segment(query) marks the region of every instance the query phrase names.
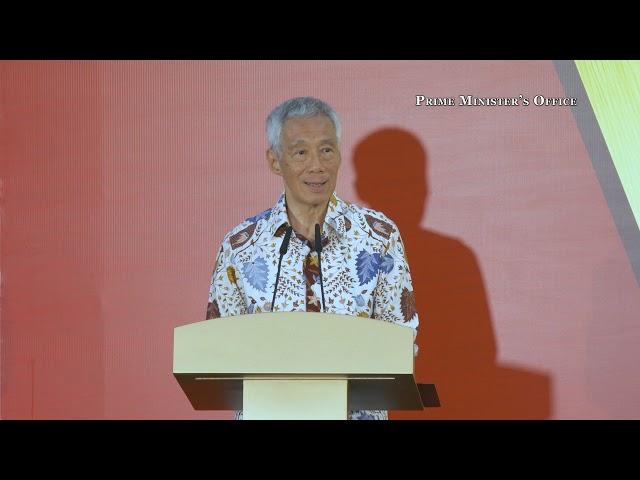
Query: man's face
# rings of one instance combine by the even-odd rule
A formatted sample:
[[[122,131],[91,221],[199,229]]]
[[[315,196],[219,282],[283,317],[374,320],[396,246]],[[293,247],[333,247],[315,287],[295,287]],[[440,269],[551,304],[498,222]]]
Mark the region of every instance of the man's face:
[[[337,180],[337,175],[341,160],[336,133],[331,120],[324,115],[317,115],[313,117],[288,119],[284,124],[281,137],[282,157],[279,161],[274,151],[269,150],[267,154],[270,167],[274,173],[283,177],[287,199],[301,206],[315,206],[326,205],[335,189]]]

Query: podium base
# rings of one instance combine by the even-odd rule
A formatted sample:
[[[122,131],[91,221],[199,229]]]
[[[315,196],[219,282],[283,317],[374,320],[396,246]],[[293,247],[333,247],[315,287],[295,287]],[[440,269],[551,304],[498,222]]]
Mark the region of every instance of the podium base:
[[[348,383],[347,379],[293,379],[289,380],[279,379],[244,379],[243,384],[243,420],[347,420],[347,397]]]

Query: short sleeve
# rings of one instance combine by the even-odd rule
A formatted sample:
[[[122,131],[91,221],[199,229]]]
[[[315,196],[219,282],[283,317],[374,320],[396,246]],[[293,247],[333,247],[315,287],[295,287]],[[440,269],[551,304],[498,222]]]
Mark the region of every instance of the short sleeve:
[[[234,265],[232,259],[231,249],[226,240],[219,249],[213,273],[211,277],[208,303],[207,308],[206,319],[210,319],[224,317],[247,314],[246,303],[239,284],[239,279]]]
[[[419,320],[409,267],[400,233],[395,225],[394,231],[390,238],[385,250],[381,255],[380,277],[376,288],[374,318],[413,328],[415,342]],[[417,355],[418,346],[414,343],[414,355]]]

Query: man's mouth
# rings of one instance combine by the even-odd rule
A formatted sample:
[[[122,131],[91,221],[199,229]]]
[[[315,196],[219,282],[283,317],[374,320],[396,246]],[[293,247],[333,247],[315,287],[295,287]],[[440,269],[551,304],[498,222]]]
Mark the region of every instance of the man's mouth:
[[[323,182],[309,182],[305,181],[304,183],[309,186],[318,188],[326,184],[328,180],[327,180]]]

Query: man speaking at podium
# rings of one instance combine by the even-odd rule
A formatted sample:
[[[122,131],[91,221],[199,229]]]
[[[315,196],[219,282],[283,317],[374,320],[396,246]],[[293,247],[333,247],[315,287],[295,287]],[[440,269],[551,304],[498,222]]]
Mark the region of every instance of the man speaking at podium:
[[[283,178],[284,191],[273,207],[244,221],[227,233],[218,252],[210,288],[206,319],[273,311],[311,311],[367,317],[395,323],[413,328],[415,338],[418,321],[410,273],[399,231],[395,223],[382,213],[343,201],[336,195],[335,190],[341,159],[340,149],[341,125],[338,115],[327,103],[311,97],[299,97],[285,101],[270,113],[265,124],[269,146],[266,157],[270,171]],[[349,411],[349,419],[388,419],[387,410]],[[242,418],[242,412],[237,412],[236,419]]]

